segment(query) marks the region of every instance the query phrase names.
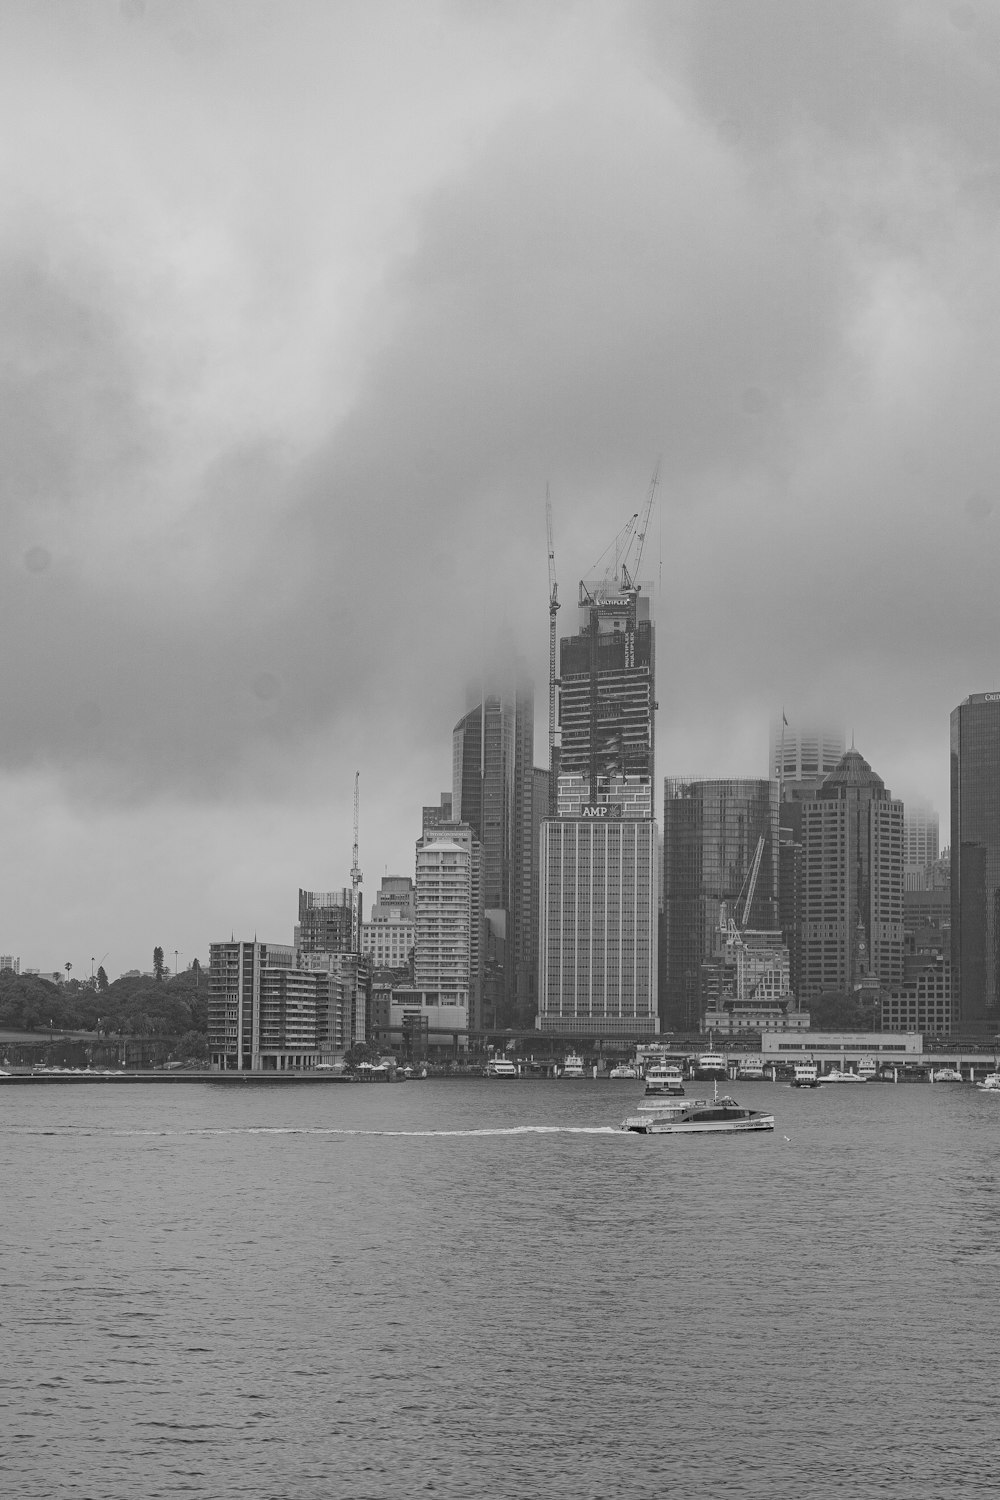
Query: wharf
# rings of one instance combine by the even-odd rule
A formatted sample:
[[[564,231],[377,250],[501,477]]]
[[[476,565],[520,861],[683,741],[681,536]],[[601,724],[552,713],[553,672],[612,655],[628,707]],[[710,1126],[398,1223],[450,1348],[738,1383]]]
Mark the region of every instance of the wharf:
[[[207,1084],[215,1086],[287,1086],[303,1084],[321,1085],[357,1082],[353,1078],[330,1072],[257,1072],[253,1073],[158,1069],[157,1070],[79,1071],[55,1072],[35,1070],[0,1072],[0,1087],[18,1085],[129,1084]]]

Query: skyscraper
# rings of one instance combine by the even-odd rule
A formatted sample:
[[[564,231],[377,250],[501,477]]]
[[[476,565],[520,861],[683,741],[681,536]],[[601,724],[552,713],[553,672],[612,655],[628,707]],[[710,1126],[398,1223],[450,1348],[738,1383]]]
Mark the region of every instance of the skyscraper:
[[[783,713],[771,723],[768,775],[781,782],[784,796],[789,798],[818,789],[827,775],[836,768],[845,751],[845,738],[842,732],[832,727],[799,722],[793,717],[790,721]]]
[[[850,748],[813,797],[802,804],[803,889],[804,902],[802,995],[807,1003],[825,993],[846,993],[860,989],[891,988],[902,984],[904,967],[903,878],[903,804],[894,798],[858,750]]]
[[[930,878],[930,868],[939,858],[939,822],[937,813],[927,803],[907,802],[904,811],[904,878],[906,889],[918,890],[927,888]]]
[[[658,924],[657,831],[653,817],[654,635],[647,596],[623,573],[598,582],[581,582],[579,592],[580,632],[560,641],[560,703],[561,747],[556,796],[557,816],[541,823],[539,891],[539,1028],[545,1030],[608,1036],[643,1036],[659,1030],[656,1002]]]
[[[467,1008],[469,1024],[477,1029],[480,1023],[483,965],[482,847],[467,824],[453,823],[434,830],[418,842],[416,853],[416,910],[414,960],[414,982],[417,990],[449,994]]]
[[[951,713],[951,933],[954,1010],[953,1029],[969,1035],[995,1035],[1000,1027],[1000,692],[971,694]]]
[[[503,951],[501,1022],[507,1025],[534,1014],[535,979],[534,968],[535,935],[531,901],[533,879],[534,685],[519,667],[513,667],[505,680],[482,693],[453,730],[453,781],[451,802],[454,821],[467,822],[482,846],[484,907],[493,931],[502,935]]]
[[[740,925],[761,932],[773,932],[778,928],[777,875],[778,792],[776,782],[764,779],[725,779],[687,780],[669,777],[665,779],[663,861],[663,946],[660,986],[661,1023],[674,1029],[697,1030],[717,971],[723,911],[736,918],[739,895],[750,897],[750,877],[762,839],[761,856],[748,910],[739,912]]]

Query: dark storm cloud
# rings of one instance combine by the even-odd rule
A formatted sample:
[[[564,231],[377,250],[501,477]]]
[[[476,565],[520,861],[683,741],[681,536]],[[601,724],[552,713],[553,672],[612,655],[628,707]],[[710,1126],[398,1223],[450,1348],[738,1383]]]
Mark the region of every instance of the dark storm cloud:
[[[421,164],[366,276],[357,274],[358,224],[374,222],[363,169],[365,121],[402,143],[408,115],[361,107],[337,157],[322,90],[295,89],[295,59],[333,44],[309,7],[291,7],[279,32],[267,10],[190,9],[168,23],[161,6],[123,12],[111,43],[146,82],[150,103],[115,190],[84,218],[36,204],[2,254],[4,632],[4,765],[52,764],[138,797],[172,786],[220,796],[259,758],[275,770],[306,741],[406,725],[411,744],[445,745],[465,681],[505,622],[542,677],[545,640],[544,485],[552,482],[563,598],[641,501],[658,453],[664,546],[660,697],[667,729],[687,755],[715,755],[728,717],[766,719],[783,698],[918,727],[914,693],[934,683],[934,712],[988,668],[989,572],[983,559],[997,459],[986,395],[996,354],[996,175],[990,14],[958,7],[651,6],[582,21],[578,13],[448,12],[418,34],[419,57],[455,88],[454,117],[476,125],[434,172]],[[431,57],[442,44],[459,49],[500,101],[484,112]],[[953,631],[926,598],[968,572]],[[323,260],[348,242],[354,259],[346,301]],[[120,122],[113,97],[88,104],[95,140]],[[371,67],[376,51],[350,11],[346,47]],[[357,157],[355,191],[323,193],[325,162],[341,187]],[[138,189],[167,253],[126,201]],[[183,112],[156,89],[180,89]]]

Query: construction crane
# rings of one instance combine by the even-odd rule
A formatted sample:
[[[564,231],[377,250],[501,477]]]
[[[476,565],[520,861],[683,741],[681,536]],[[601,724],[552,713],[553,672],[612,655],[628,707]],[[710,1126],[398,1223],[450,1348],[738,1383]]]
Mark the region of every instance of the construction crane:
[[[356,770],[354,793],[353,852],[351,873],[352,893],[351,938],[352,953],[360,952],[359,890],[363,879],[359,864],[359,784],[360,772]]]
[[[621,567],[622,582],[624,587],[629,589],[638,587],[639,571],[649,522],[660,475],[660,460],[658,460],[653,474],[642,520],[635,535],[636,547],[635,559],[630,569],[627,565],[626,557],[623,557]],[[633,518],[633,526],[638,518],[637,516]]]
[[[549,682],[548,737],[550,784],[550,809],[555,805],[553,782],[557,774],[556,759],[556,697],[557,683],[556,660],[556,645],[557,635],[556,616],[560,607],[556,575],[554,550],[552,508],[548,484],[546,490],[546,514],[549,594]]]

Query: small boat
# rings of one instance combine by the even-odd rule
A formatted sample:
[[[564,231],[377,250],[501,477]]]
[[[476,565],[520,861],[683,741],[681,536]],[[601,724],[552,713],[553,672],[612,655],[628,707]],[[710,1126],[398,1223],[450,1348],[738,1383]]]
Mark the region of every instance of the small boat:
[[[774,1130],[774,1116],[741,1106],[729,1096],[719,1097],[717,1088],[713,1099],[668,1102],[657,1109],[652,1108],[649,1100],[642,1101],[639,1114],[624,1119],[620,1128],[624,1131],[643,1134],[690,1133],[746,1133],[752,1131]]]
[[[721,1053],[712,1051],[701,1054],[697,1059],[694,1072],[695,1078],[700,1080],[711,1079],[725,1079],[727,1075],[727,1064],[725,1056]]]
[[[585,1076],[583,1059],[577,1053],[569,1053],[565,1060],[562,1075],[565,1078],[582,1078]]]
[[[639,1076],[637,1068],[634,1065],[627,1063],[617,1065],[611,1069],[608,1075],[610,1079],[628,1079],[635,1080]]]
[[[678,1065],[655,1063],[646,1071],[645,1082],[645,1091],[647,1096],[684,1095],[683,1075]]]
[[[931,1082],[962,1082],[963,1078],[961,1072],[956,1069],[948,1067],[944,1067],[937,1070],[931,1070]]]
[[[791,1082],[793,1087],[801,1088],[805,1087],[812,1088],[818,1087],[820,1082],[816,1062],[795,1062],[794,1067],[794,1074]]]
[[[976,1083],[976,1089],[982,1092],[1000,1093],[1000,1073],[995,1072],[986,1076],[984,1080]]]
[[[744,1057],[739,1061],[736,1072],[737,1079],[763,1081],[765,1077],[764,1066],[762,1058],[756,1057]]]
[[[862,1083],[868,1080],[853,1071],[840,1069],[835,1067],[821,1077],[820,1082],[824,1084],[829,1083]]]
[[[495,1057],[488,1060],[484,1073],[487,1078],[518,1078],[518,1072],[514,1063],[507,1058]]]

